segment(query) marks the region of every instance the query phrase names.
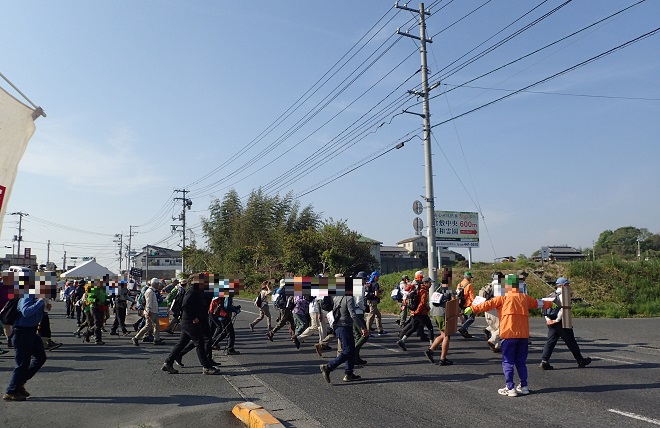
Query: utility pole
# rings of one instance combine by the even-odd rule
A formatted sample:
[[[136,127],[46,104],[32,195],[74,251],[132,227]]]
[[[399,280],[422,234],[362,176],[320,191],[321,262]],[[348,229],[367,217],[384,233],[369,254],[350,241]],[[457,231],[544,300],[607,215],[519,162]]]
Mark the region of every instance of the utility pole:
[[[425,16],[431,13],[424,10],[424,3],[420,3],[419,10],[412,9],[405,6],[399,6],[398,1],[395,5],[396,8],[416,13],[419,13],[420,36],[418,37],[402,32],[398,29],[396,34],[416,39],[420,41],[422,86],[421,92],[412,92],[423,98],[423,111],[424,143],[426,187],[426,194],[425,198],[427,205],[426,209],[427,219],[427,237],[428,273],[433,282],[437,285],[437,278],[438,262],[436,242],[435,211],[433,183],[432,163],[429,95],[427,57],[426,43],[432,43],[432,40],[426,38],[426,33]]]
[[[115,238],[120,238],[117,240],[113,240],[113,242],[118,243],[119,247],[119,254],[118,252],[119,260],[119,271],[121,275],[122,257],[123,235],[124,234],[115,234]]]
[[[131,267],[131,260],[132,248],[131,246],[132,236],[138,232],[133,232],[133,228],[137,228],[139,226],[131,226],[133,225],[129,226],[128,246],[127,257],[127,269],[128,271]]]
[[[17,255],[21,256],[20,255],[20,247],[22,239],[22,220],[23,216],[29,216],[29,214],[21,212],[12,212],[14,213],[10,213],[10,215],[18,215],[19,217],[18,236],[17,240],[18,242],[18,246]]]
[[[46,264],[48,269],[49,262],[50,263],[49,259],[50,251],[50,240],[48,240],[47,243],[47,262]]]
[[[178,220],[182,222],[182,225],[172,225],[172,232],[177,231],[179,227],[181,227],[182,233],[182,246],[181,244],[182,252],[182,260],[181,271],[184,272],[185,270],[185,265],[183,257],[183,250],[186,245],[186,215],[185,217],[186,207],[189,211],[192,205],[192,201],[185,196],[189,191],[185,189],[175,189],[175,192],[182,193],[183,197],[175,197],[174,200],[182,200],[182,212],[178,219]],[[176,221],[177,219],[176,217],[171,218]]]
[[[67,271],[66,264],[66,250],[64,250],[62,269],[63,272]]]

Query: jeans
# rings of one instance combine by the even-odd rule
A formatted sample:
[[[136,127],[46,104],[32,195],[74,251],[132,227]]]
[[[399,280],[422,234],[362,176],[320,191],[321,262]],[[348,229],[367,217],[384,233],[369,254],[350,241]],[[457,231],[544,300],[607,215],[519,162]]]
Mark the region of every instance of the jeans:
[[[515,386],[514,381],[514,366],[517,371],[522,387],[529,385],[527,381],[528,377],[526,362],[528,354],[528,338],[516,338],[514,339],[503,339],[501,343],[502,355],[502,366],[507,388],[512,390]]]
[[[355,344],[353,334],[352,327],[344,326],[336,326],[334,331],[341,344],[342,349],[341,353],[327,364],[331,371],[335,369],[344,362],[345,364],[345,374],[349,374],[353,373]]]
[[[475,320],[475,314],[473,313],[466,317],[465,323],[464,321],[461,328],[467,331],[472,324]]]
[[[13,337],[15,352],[15,366],[6,393],[11,394],[15,394],[17,388],[22,386],[35,375],[47,360],[42,339],[38,336],[36,327],[14,327]]]

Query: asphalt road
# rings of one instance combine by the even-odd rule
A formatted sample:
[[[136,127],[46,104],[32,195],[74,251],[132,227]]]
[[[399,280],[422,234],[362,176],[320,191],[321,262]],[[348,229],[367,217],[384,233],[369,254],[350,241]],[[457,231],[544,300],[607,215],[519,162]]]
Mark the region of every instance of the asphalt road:
[[[432,365],[422,354],[427,345],[417,340],[408,339],[408,352],[400,351],[396,345],[394,317],[385,317],[385,327],[391,334],[369,339],[361,354],[369,363],[355,371],[364,378],[360,382],[348,384],[341,382],[342,370],[331,373],[333,384],[327,384],[321,376],[318,366],[332,356],[333,350],[320,359],[310,342],[297,351],[283,328],[270,343],[265,337],[265,321],[258,325],[253,333],[247,328],[257,311],[250,301],[242,301],[243,311],[236,320],[237,348],[243,354],[233,357],[217,355],[222,364],[223,376],[204,376],[193,352],[186,356],[181,374],[169,375],[159,370],[176,337],[166,336],[167,346],[133,346],[127,338],[107,337],[105,347],[82,343],[71,335],[76,323],[63,317],[59,304],[51,317],[55,340],[66,343],[60,350],[49,352],[49,361],[27,386],[33,396],[25,403],[0,403],[0,427],[49,427],[80,426],[81,421],[94,421],[85,426],[114,427],[178,427],[187,423],[196,427],[225,427],[242,426],[228,412],[240,401],[255,401],[268,409],[288,426],[305,427],[407,427],[464,425],[472,427],[500,426],[519,427],[648,427],[660,425],[660,319],[574,319],[575,333],[583,354],[593,358],[593,364],[580,370],[561,341],[552,357],[553,371],[541,371],[538,366],[547,328],[540,318],[531,318],[532,345],[528,362],[530,395],[512,398],[499,396],[497,391],[504,383],[499,354],[493,354],[485,344],[482,330],[486,323],[480,317],[471,328],[476,339],[464,339],[459,335],[453,336],[448,357],[454,361],[454,366]],[[13,362],[10,354],[0,357],[0,382],[6,385]]]

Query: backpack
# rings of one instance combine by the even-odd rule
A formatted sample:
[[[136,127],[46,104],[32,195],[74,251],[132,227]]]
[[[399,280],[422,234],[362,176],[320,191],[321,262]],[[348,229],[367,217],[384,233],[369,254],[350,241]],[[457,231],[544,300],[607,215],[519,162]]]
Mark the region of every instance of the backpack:
[[[320,305],[322,310],[329,312],[333,311],[334,307],[334,301],[333,296],[323,296],[322,300]]]
[[[281,310],[285,309],[286,305],[286,297],[284,293],[282,292],[283,293],[278,293],[274,302],[274,306],[279,309]]]
[[[555,308],[551,308],[543,309],[542,314],[546,317],[552,320],[556,320],[558,316],[559,312],[562,308],[562,304],[559,295],[555,292],[554,292],[547,296],[547,298],[553,298],[554,296],[553,302],[558,306]]]
[[[212,299],[209,308],[209,312],[213,315],[217,317],[225,317],[228,315],[224,307],[225,299],[224,297],[217,297]]]
[[[406,308],[413,311],[416,310],[419,305],[419,296],[418,291],[417,289],[413,289],[408,295],[406,302]]]
[[[332,308],[332,314],[334,321],[332,326],[330,326],[334,329],[335,326],[341,315],[341,302],[342,301],[343,301],[344,297],[342,297],[342,300],[340,302],[340,304],[337,305]]]
[[[146,295],[145,297],[144,293],[140,292],[140,293],[137,300],[139,307],[140,305],[143,309],[146,305]]]
[[[464,288],[461,288],[457,290],[457,294],[456,294],[458,301],[459,306],[460,308],[464,308],[465,302]]]
[[[395,301],[401,302],[403,298],[403,295],[401,289],[399,285],[397,285],[392,289],[391,294],[391,298]]]
[[[263,302],[262,301],[262,295],[260,291],[257,297],[256,297],[254,301],[254,305],[258,308],[261,308]]]
[[[0,319],[4,325],[13,325],[16,320],[22,315],[18,309],[18,297],[14,297],[7,302],[0,312]]]
[[[486,300],[490,300],[494,295],[494,292],[492,283],[490,283],[482,287],[479,291],[479,296],[485,298]]]
[[[291,296],[287,298],[285,307],[286,307],[287,310],[292,311],[295,307],[295,302],[293,296]]]
[[[178,289],[177,292],[173,301],[170,309],[175,320],[181,317],[182,313],[182,309],[183,298],[185,293],[185,289]]]

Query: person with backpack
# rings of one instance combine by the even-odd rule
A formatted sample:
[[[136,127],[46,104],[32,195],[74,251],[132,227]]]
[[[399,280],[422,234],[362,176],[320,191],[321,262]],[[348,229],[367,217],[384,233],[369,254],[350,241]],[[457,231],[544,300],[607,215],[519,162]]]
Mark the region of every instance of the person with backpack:
[[[261,288],[259,294],[260,300],[259,305],[256,306],[259,308],[259,316],[249,324],[251,331],[254,331],[254,326],[258,323],[265,318],[267,322],[267,328],[269,332],[272,328],[272,321],[268,303],[268,296],[272,295],[271,285],[271,281],[265,281],[261,283]]]
[[[227,337],[229,338],[226,351],[226,355],[239,355],[240,351],[235,350],[235,331],[233,325],[234,318],[241,312],[241,305],[233,305],[233,296],[230,295],[225,297],[219,302],[224,310],[220,311],[216,308],[213,308],[213,302],[211,307],[213,311],[214,323],[216,327],[212,337],[212,349],[220,350],[219,342],[221,342]]]
[[[445,334],[446,320],[446,303],[453,298],[451,288],[451,271],[447,268],[443,268],[440,285],[435,291],[432,296],[430,314],[433,322],[438,329],[439,334],[432,342],[429,348],[425,352],[426,357],[430,360],[431,363],[435,363],[434,356],[434,351],[441,345],[441,354],[438,364],[442,366],[453,365],[452,361],[446,358],[448,351],[450,338],[450,334]]]
[[[430,309],[428,305],[429,301],[429,290],[432,280],[428,277],[424,277],[418,289],[410,292],[406,300],[406,305],[410,311],[410,320],[400,332],[400,337],[396,344],[404,351],[407,351],[405,344],[406,339],[412,334],[418,330],[420,326],[425,327],[429,330],[430,336],[430,345],[434,341],[434,335],[433,326],[428,314]]]
[[[309,337],[316,335],[318,337],[318,341],[316,345],[322,347],[321,341],[325,336],[326,334],[322,318],[322,310],[321,305],[325,297],[314,297],[308,307],[308,311],[310,318],[310,326],[305,329],[302,333],[295,335],[293,339],[294,343],[299,348],[301,343],[305,341]]]
[[[77,325],[80,326],[81,322],[81,318],[84,313],[83,308],[84,310],[84,305],[81,305],[81,301],[85,293],[85,289],[86,281],[83,279],[79,279],[76,284],[76,287],[73,293],[74,298],[75,314],[77,321]]]
[[[51,304],[45,302],[48,296],[40,291],[37,298],[34,294],[29,293],[17,300],[16,309],[20,315],[15,320],[13,324],[13,340],[15,352],[15,366],[9,384],[3,397],[4,401],[24,401],[31,395],[25,388],[25,384],[37,373],[47,360],[43,342],[37,332],[37,328],[45,312],[51,310]],[[34,280],[32,276],[30,287],[34,288]]]
[[[553,306],[553,302],[537,299],[519,292],[519,277],[513,273],[505,276],[505,284],[506,292],[504,296],[497,296],[487,301],[477,305],[468,306],[464,311],[465,315],[497,309],[500,322],[500,335],[502,339],[502,366],[505,379],[505,387],[498,389],[498,394],[511,397],[515,397],[519,394],[525,395],[529,394],[528,383],[528,375],[526,363],[528,352],[529,324],[529,310],[540,308],[547,309]],[[514,367],[517,371],[521,382],[516,386],[514,382]]]
[[[397,325],[402,326],[405,322],[407,318],[407,311],[403,302],[405,290],[408,285],[410,281],[408,275],[403,275],[398,285],[396,285],[391,294],[392,299],[398,303],[400,310],[399,318],[395,321]]]
[[[545,299],[550,300],[554,303],[554,307],[549,309],[544,310],[544,315],[548,329],[547,341],[544,346],[540,368],[543,370],[552,370],[555,368],[550,365],[549,361],[557,342],[561,338],[571,352],[577,363],[579,368],[584,368],[589,365],[593,360],[589,357],[583,357],[576,341],[572,327],[563,327],[562,322],[563,309],[561,300],[562,296],[562,287],[570,284],[570,281],[564,277],[559,277],[556,282],[557,288],[555,294]]]
[[[293,296],[287,296],[285,290],[286,280],[281,278],[280,283],[280,287],[275,291],[274,296],[275,299],[274,304],[280,312],[280,314],[273,329],[268,332],[266,336],[268,340],[273,341],[274,334],[285,325],[288,324],[292,337],[295,330],[295,323],[292,311],[295,306],[295,304]]]
[[[110,301],[115,317],[110,331],[110,335],[118,336],[118,329],[121,328],[123,336],[127,336],[129,333],[125,323],[128,305],[128,301],[132,301],[135,300],[131,298],[128,293],[127,282],[125,279],[120,279],[116,288],[116,293],[111,297]]]
[[[380,275],[379,271],[373,271],[370,275],[366,283],[366,289],[365,298],[369,308],[368,314],[365,321],[368,329],[371,331],[372,323],[375,320],[378,337],[387,334],[382,325],[382,315],[378,307],[381,292],[379,283],[378,282]]]
[[[149,285],[144,294],[144,311],[145,324],[131,340],[135,346],[139,346],[139,341],[148,333],[152,333],[154,337],[153,345],[160,345],[165,342],[160,337],[160,328],[158,314],[158,299],[157,294],[160,294],[159,289],[161,284],[160,280],[156,278],[152,278]],[[141,305],[140,299],[138,299],[138,304]]]
[[[335,296],[333,300],[333,308],[334,323],[332,327],[341,344],[342,351],[337,357],[327,363],[320,366],[320,370],[324,379],[327,383],[331,383],[330,373],[343,363],[345,363],[345,368],[343,380],[345,382],[359,381],[362,378],[358,375],[354,374],[355,352],[355,343],[353,331],[355,325],[359,328],[363,337],[369,337],[369,331],[366,326],[358,316],[355,311],[355,300],[350,296]]]
[[[470,271],[465,271],[464,278],[457,286],[456,293],[459,300],[459,306],[462,312],[466,308],[472,305],[475,296],[473,282],[472,284],[473,276]],[[473,338],[473,335],[469,334],[468,330],[469,328],[475,320],[474,314],[464,315],[462,326],[457,331],[465,338]]]
[[[187,282],[185,279],[181,281],[175,280],[176,281],[167,296],[166,302],[170,310],[171,319],[168,326],[163,330],[172,336],[179,323],[182,311],[182,303],[185,292],[185,286]]]

